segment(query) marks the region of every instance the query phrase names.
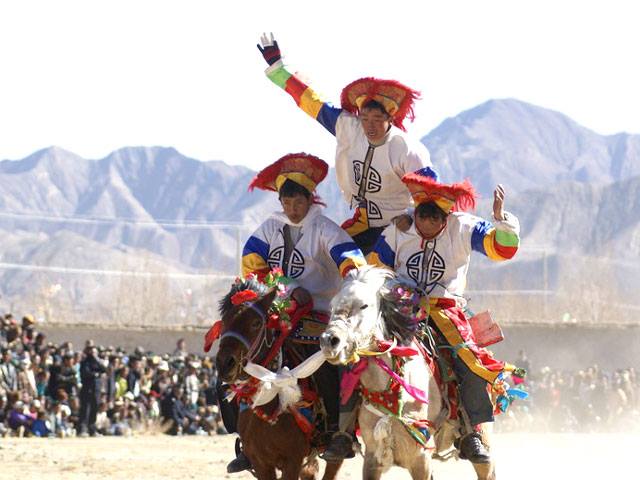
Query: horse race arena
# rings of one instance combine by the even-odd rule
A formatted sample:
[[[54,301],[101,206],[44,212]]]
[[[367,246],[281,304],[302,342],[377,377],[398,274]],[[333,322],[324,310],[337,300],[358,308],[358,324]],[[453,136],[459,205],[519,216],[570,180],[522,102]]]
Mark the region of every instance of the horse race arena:
[[[76,438],[59,439],[17,438],[0,438],[0,479],[48,478],[55,479],[249,479],[254,478],[248,473],[228,475],[224,466],[232,458],[234,435],[212,436],[172,437],[158,434],[128,437]],[[636,458],[640,435],[592,434],[497,434],[494,439],[494,453],[498,464],[497,478],[512,480],[639,478]],[[435,462],[435,479],[474,479],[470,465],[463,461],[451,461],[445,463]],[[360,479],[361,475],[362,457],[347,461],[339,474],[339,479]],[[393,468],[382,478],[396,480],[410,478],[407,472]]]

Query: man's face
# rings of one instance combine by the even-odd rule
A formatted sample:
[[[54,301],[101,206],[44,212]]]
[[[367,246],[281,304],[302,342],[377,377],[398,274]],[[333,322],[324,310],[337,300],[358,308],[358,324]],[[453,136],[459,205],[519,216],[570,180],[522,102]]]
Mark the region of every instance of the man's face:
[[[430,216],[421,216],[416,214],[415,217],[416,227],[421,235],[425,238],[430,239],[435,237],[443,228],[446,222],[446,217],[444,220],[442,217]]]
[[[366,137],[370,143],[380,143],[385,136],[391,125],[391,117],[385,113],[376,108],[364,108],[359,115],[359,119]]]
[[[285,214],[292,223],[296,224],[301,222],[307,214],[313,202],[311,197],[308,198],[301,194],[297,194],[291,197],[282,197],[280,200],[282,206]]]

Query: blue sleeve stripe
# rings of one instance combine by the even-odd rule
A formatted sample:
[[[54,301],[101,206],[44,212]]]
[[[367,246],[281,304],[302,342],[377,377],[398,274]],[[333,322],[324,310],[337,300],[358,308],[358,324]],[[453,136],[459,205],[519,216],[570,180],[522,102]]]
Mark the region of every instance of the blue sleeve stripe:
[[[357,246],[354,242],[346,242],[336,245],[330,249],[330,254],[337,267],[339,268],[345,259],[352,258],[361,258],[364,264],[364,258],[361,252]]]
[[[243,250],[242,255],[243,256],[253,253],[257,254],[266,260],[268,258],[269,250],[269,245],[264,241],[253,236],[251,236],[247,241],[245,245]]]
[[[484,239],[485,237],[493,227],[492,223],[485,220],[480,220],[475,226],[472,232],[471,239],[471,244],[472,250],[476,251],[484,255],[488,255],[487,254],[484,247]]]
[[[395,268],[395,253],[386,241],[385,236],[381,235],[378,239],[374,248],[374,250],[377,254],[380,261],[386,265],[393,269]]]
[[[328,103],[324,103],[317,115],[316,120],[328,130],[332,135],[336,136],[336,126],[337,120],[342,111],[342,109],[335,107]]]

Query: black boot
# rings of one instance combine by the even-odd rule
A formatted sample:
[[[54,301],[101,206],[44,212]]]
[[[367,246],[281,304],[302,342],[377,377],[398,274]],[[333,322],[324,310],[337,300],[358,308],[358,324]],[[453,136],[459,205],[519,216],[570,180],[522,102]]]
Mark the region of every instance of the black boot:
[[[252,468],[251,462],[242,451],[241,448],[240,439],[236,439],[236,444],[235,448],[236,452],[236,458],[230,462],[227,466],[227,473],[237,473],[242,471],[249,470]]]
[[[344,432],[335,432],[333,435],[329,444],[321,456],[327,463],[336,463],[347,458],[352,458],[356,455],[353,449],[353,440],[351,434]]]
[[[459,445],[460,458],[468,460],[473,463],[485,464],[491,462],[490,455],[489,453],[481,441],[480,433],[470,433],[461,438]]]

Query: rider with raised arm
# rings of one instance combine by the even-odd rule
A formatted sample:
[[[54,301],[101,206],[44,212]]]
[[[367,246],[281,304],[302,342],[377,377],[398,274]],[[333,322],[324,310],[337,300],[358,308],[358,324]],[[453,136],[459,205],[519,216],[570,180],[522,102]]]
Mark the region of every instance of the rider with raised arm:
[[[447,343],[452,352],[453,368],[460,385],[460,404],[468,417],[460,443],[460,456],[476,463],[490,463],[489,453],[481,442],[479,433],[481,424],[493,421],[493,407],[486,384],[495,385],[505,371],[511,371],[514,367],[494,359],[488,350],[476,346],[472,330],[463,311],[466,302],[463,297],[471,252],[476,251],[496,261],[508,260],[515,255],[519,244],[519,223],[516,217],[503,209],[505,194],[503,187],[499,184],[494,191],[493,223],[465,212],[475,207],[475,193],[470,183],[445,184],[437,182],[437,177],[431,169],[426,168],[407,175],[403,179],[411,193],[416,205],[413,224],[405,233],[392,224],[383,232],[368,259],[369,263],[393,269],[401,281],[416,288],[423,296],[422,311],[441,340]]]
[[[266,71],[268,78],[292,96],[298,106],[335,136],[337,143],[335,164],[337,181],[346,201],[355,210],[354,217],[344,222],[343,227],[365,254],[371,250],[383,229],[393,221],[398,221],[405,229],[408,218],[405,213],[411,202],[411,198],[401,180],[404,175],[431,164],[428,151],[425,146],[416,139],[412,139],[405,134],[403,123],[406,117],[413,120],[413,104],[419,93],[396,81],[378,79],[369,77],[356,80],[344,88],[341,95],[341,109],[323,101],[300,77],[289,72],[282,60],[279,46],[272,36],[263,35],[259,48],[269,66]]]
[[[317,185],[325,178],[328,168],[327,163],[316,157],[302,152],[284,156],[257,174],[251,183],[249,189],[257,188],[277,192],[283,211],[273,213],[249,238],[244,246],[242,262],[243,276],[256,273],[259,278],[275,268],[280,268],[294,283],[291,295],[298,305],[313,303],[314,312],[328,314],[330,301],[337,292],[343,276],[350,270],[366,264],[363,254],[353,241],[338,225],[323,215],[314,192]],[[327,411],[329,432],[339,432],[339,384],[337,367],[325,363],[314,375]],[[336,461],[353,455],[350,439],[347,443],[338,435],[334,435],[325,452],[325,460]],[[230,463],[227,470],[234,473],[251,467],[244,454],[239,454],[237,459]]]

